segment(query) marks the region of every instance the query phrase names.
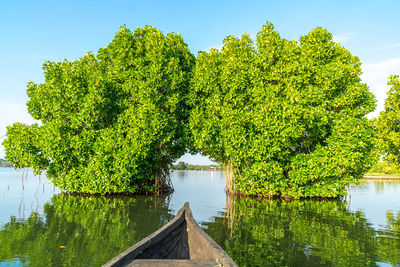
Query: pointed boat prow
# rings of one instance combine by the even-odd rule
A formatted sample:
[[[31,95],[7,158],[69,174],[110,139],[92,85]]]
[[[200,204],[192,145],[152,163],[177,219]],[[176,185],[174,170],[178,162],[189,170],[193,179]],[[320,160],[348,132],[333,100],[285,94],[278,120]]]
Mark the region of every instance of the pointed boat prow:
[[[132,266],[172,266],[176,267],[183,266],[238,266],[224,250],[209,236],[201,229],[194,219],[187,201],[171,221],[158,230],[109,261],[103,266],[107,267]]]

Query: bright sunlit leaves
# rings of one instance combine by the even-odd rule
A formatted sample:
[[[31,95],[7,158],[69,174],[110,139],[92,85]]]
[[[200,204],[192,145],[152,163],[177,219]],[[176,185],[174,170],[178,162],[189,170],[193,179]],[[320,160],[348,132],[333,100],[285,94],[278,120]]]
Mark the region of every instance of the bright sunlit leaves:
[[[349,51],[332,41],[332,35],[326,29],[316,28],[307,35],[301,37],[299,42],[282,39],[271,23],[267,23],[258,34],[255,43],[246,34],[239,38],[228,36],[225,40],[221,52],[200,53],[197,59],[192,82],[191,103],[193,107],[190,123],[194,141],[194,146],[205,154],[232,166],[234,171],[233,190],[241,194],[263,197],[271,197],[278,196],[291,198],[310,197],[336,197],[346,194],[345,186],[358,180],[374,161],[372,137],[374,133],[371,123],[364,116],[375,109],[375,99],[366,85],[361,84],[359,76],[361,72],[359,59],[351,55]]]

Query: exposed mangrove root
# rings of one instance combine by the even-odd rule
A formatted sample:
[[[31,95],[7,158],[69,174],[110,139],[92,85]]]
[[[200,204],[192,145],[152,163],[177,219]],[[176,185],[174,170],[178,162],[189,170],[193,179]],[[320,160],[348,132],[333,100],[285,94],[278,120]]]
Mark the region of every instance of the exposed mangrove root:
[[[234,172],[232,164],[232,159],[230,158],[226,164],[225,162],[226,174],[226,193],[227,195],[231,195],[234,194]]]
[[[174,189],[170,178],[169,169],[168,165],[165,165],[157,170],[155,178],[155,182],[156,192],[157,195],[164,193],[170,193],[174,191]]]

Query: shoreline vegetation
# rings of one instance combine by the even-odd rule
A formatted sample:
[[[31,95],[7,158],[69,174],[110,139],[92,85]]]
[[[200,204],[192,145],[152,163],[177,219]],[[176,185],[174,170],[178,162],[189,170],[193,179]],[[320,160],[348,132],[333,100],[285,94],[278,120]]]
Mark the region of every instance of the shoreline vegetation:
[[[394,166],[390,166],[386,169],[391,171],[387,172],[378,172],[376,171],[382,169],[382,165],[386,163],[379,162],[375,167],[371,169],[371,172],[367,172],[361,180],[400,180],[400,176],[398,171]],[[177,163],[170,166],[171,171],[181,170],[202,171],[224,171],[225,169],[222,164],[202,165],[189,164],[181,161]],[[14,167],[13,164],[6,160],[0,158],[0,168],[5,168]]]
[[[7,167],[13,167],[13,164],[4,159],[0,159],[0,168]]]
[[[367,173],[363,176],[362,180],[400,180],[400,177],[398,173],[393,173],[389,174],[385,173]]]
[[[372,168],[366,173],[364,175],[363,180],[400,180],[400,169],[398,165],[398,164],[391,162],[384,161],[380,161]]]
[[[224,171],[226,168],[222,165],[224,164],[214,165],[195,165],[180,161],[180,162],[177,163],[170,166],[170,170],[172,171],[181,170],[204,171]],[[400,176],[398,171],[394,172],[395,171],[394,167],[392,165],[390,168],[392,172],[369,172],[365,173],[365,174],[361,180],[400,180]],[[380,161],[376,166],[371,169],[371,171],[375,171],[380,168],[382,164]]]
[[[190,164],[181,161],[176,164],[171,165],[170,168],[171,171],[178,170],[187,170],[206,171],[219,171],[224,170],[224,166],[222,164],[204,165],[194,165]]]

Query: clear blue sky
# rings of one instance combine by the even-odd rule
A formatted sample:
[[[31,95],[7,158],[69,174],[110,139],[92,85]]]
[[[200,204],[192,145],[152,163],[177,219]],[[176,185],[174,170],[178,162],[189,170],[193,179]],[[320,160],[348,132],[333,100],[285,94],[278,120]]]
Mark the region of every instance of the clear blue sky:
[[[5,126],[17,121],[32,122],[25,110],[27,81],[43,82],[43,76],[41,66],[46,59],[52,61],[77,59],[89,51],[95,52],[110,43],[116,31],[124,24],[132,30],[147,24],[160,28],[164,33],[179,32],[195,55],[199,50],[207,50],[212,47],[220,48],[223,40],[227,35],[241,36],[245,32],[254,37],[266,21],[270,21],[284,38],[297,40],[317,26],[326,28],[333,33],[335,39],[361,60],[364,73],[362,77],[376,95],[378,100],[378,109],[374,116],[382,109],[387,88],[385,84],[389,74],[400,74],[400,0],[362,1],[326,1],[322,0],[296,1],[207,1],[79,1],[22,1],[0,0],[0,94],[0,136],[5,135]],[[185,156],[185,160],[194,163],[208,163],[199,157]],[[4,157],[4,152],[0,148],[0,158]]]

